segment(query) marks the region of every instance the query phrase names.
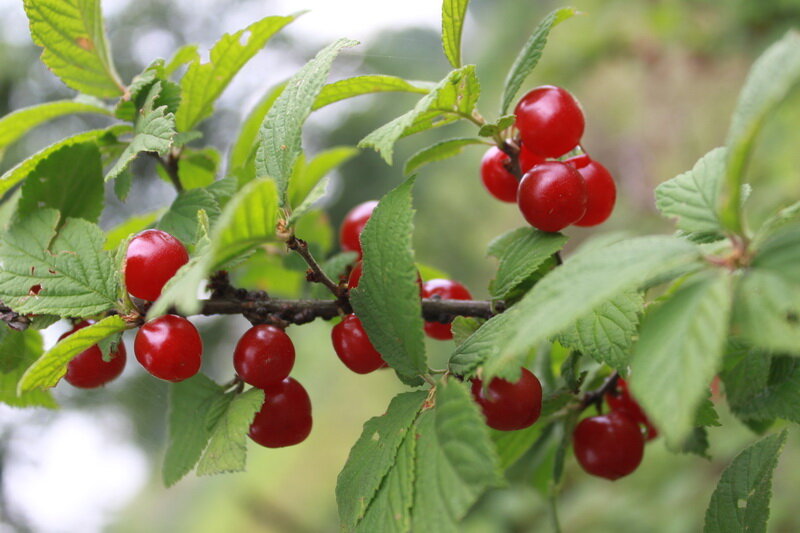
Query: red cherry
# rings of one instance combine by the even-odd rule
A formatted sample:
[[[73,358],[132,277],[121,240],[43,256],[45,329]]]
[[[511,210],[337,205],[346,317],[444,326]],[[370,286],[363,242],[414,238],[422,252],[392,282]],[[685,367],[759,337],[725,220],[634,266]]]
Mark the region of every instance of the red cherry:
[[[236,373],[245,382],[256,387],[263,389],[281,382],[288,376],[292,369],[295,359],[295,351],[291,338],[281,329],[271,325],[256,325],[249,329],[238,342],[234,352],[233,362]]]
[[[658,431],[652,424],[640,406],[632,396],[624,379],[619,378],[613,391],[605,394],[605,399],[612,411],[624,414],[637,423],[645,426],[646,430],[646,441],[654,440],[658,435]]]
[[[360,319],[354,314],[350,314],[332,329],[332,342],[339,359],[351,370],[359,374],[366,374],[386,366],[379,352],[375,349],[362,326]]]
[[[644,439],[637,423],[622,413],[612,412],[606,415],[596,416],[583,419],[577,426],[573,434],[573,446],[576,457],[584,470],[593,475],[611,480],[616,480],[633,472],[642,461],[644,449]]]
[[[141,327],[137,333],[134,343],[134,349],[135,355],[140,364],[151,374],[156,377],[167,381],[178,382],[193,376],[199,371],[201,365],[202,341],[198,332],[194,325],[186,319],[175,315],[164,315],[148,322]]]
[[[480,172],[483,183],[486,188],[491,195],[500,200],[506,202],[515,202],[519,180],[507,169],[506,164],[509,159],[507,155],[497,147],[493,146],[487,151],[482,159]]]
[[[307,392],[301,384],[292,378],[287,378],[277,384],[265,389],[265,399],[260,410],[256,414],[250,426],[249,435],[251,439],[263,446],[270,448],[278,448],[298,444],[305,440],[310,433],[312,426],[311,402]]]
[[[155,229],[142,231],[130,241],[127,251],[124,270],[125,280],[128,292],[135,297],[149,301],[155,301],[159,297],[166,282],[171,279],[178,269],[189,261],[188,251],[180,241],[168,233]]]
[[[547,232],[557,232],[581,219],[585,213],[588,200],[587,187],[582,177],[574,167],[555,161],[549,161],[536,166],[523,177],[518,192],[518,205],[525,219],[534,227]]]
[[[125,367],[127,355],[124,343],[120,341],[116,349],[109,354],[110,359],[106,362],[102,357],[102,352],[97,345],[93,345],[77,355],[68,363],[65,379],[73,386],[81,388],[95,388],[104,385],[119,376]],[[86,327],[95,321],[82,321],[74,326],[71,330],[61,335],[59,341]]]
[[[360,261],[355,264],[348,278],[348,288],[352,289],[358,286],[363,272],[363,265],[361,261]]]
[[[510,382],[500,378],[494,378],[490,383],[487,389],[483,390],[482,380],[475,378],[472,381],[471,391],[474,399],[481,407],[489,427],[499,430],[508,431],[526,428],[536,422],[540,415],[542,404],[542,387],[537,377],[527,369],[521,368],[521,378],[515,382]]]
[[[584,131],[585,123],[579,103],[570,93],[562,88],[553,86],[542,86],[532,90],[522,97],[515,109],[516,125],[523,143],[529,150],[543,157],[557,158],[575,148],[579,143]]]
[[[520,145],[519,160],[521,170],[523,174],[527,173],[529,171],[535,166],[545,162],[546,159],[530,151],[524,145]]]
[[[425,282],[423,285],[422,298],[432,298],[436,297],[446,300],[469,300],[473,298],[467,288],[458,282],[445,279],[433,279]],[[424,328],[427,335],[435,339],[444,340],[449,340],[453,338],[450,323],[426,322]]]
[[[340,230],[340,244],[343,251],[354,251],[361,254],[361,250],[360,235],[363,230],[373,211],[378,204],[378,201],[369,201],[358,205],[348,212],[343,221]]]
[[[584,179],[587,188],[588,200],[586,214],[574,225],[586,227],[598,225],[608,219],[614,208],[616,197],[616,188],[614,180],[608,170],[600,163],[591,159],[588,155],[584,154],[566,160],[565,162],[576,168]]]

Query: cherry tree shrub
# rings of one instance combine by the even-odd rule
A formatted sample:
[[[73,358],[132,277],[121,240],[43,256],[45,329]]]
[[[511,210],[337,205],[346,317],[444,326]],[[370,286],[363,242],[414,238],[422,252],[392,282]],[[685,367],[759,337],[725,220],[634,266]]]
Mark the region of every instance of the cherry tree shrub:
[[[800,36],[792,32],[770,47],[753,66],[734,111],[725,146],[712,149],[693,168],[656,188],[656,207],[677,226],[675,234],[605,240],[564,257],[564,227],[601,225],[613,210],[617,192],[612,174],[580,145],[586,119],[577,98],[565,88],[544,85],[521,93],[554,27],[577,13],[571,8],[556,9],[540,22],[510,68],[499,107],[481,101],[493,114],[478,111],[480,85],[474,64],[462,64],[460,40],[468,0],[443,0],[442,48],[453,69],[437,82],[414,82],[377,73],[328,82],[329,69],[339,53],[359,43],[344,38],[328,45],[288,80],[267,92],[228,145],[225,177],[219,176],[220,150],[204,145],[197,126],[214,114],[214,103],[240,68],[297,16],[270,16],[218,41],[204,62],[195,46],[183,46],[169,60],[157,59],[128,83],[117,75],[104,31],[99,1],[24,0],[33,41],[43,49],[41,61],[79,96],[17,110],[0,120],[0,151],[33,128],[70,113],[106,116],[111,125],[65,138],[28,157],[0,177],[4,208],[12,213],[0,239],[0,296],[4,324],[0,332],[0,400],[16,407],[56,407],[50,391],[61,379],[87,389],[115,380],[127,362],[121,333],[135,329],[134,357],[146,372],[170,383],[168,448],[163,462],[163,481],[171,486],[192,470],[201,475],[244,470],[248,439],[269,448],[300,444],[313,430],[312,406],[304,386],[291,375],[296,351],[284,329],[321,319],[333,322],[330,351],[353,373],[391,371],[409,388],[366,424],[339,476],[336,494],[343,531],[458,531],[458,522],[485,491],[504,484],[504,472],[522,463],[531,471],[544,471],[552,497],[559,489],[570,448],[587,474],[612,480],[634,474],[654,438],[674,452],[708,457],[708,427],[719,425],[709,386],[718,377],[730,411],[763,438],[744,450],[722,474],[705,516],[706,532],[763,531],[767,523],[772,474],[787,436],[786,422],[800,422],[800,202],[785,207],[754,230],[746,222],[748,160],[765,119],[800,81]],[[472,145],[486,151],[476,175],[497,200],[518,203],[520,224],[487,245],[498,265],[488,301],[476,301],[458,280],[423,279],[412,248],[414,175],[422,166],[451,157]],[[358,95],[400,91],[421,95],[412,109],[364,137],[357,148],[375,150],[391,165],[395,143],[407,136],[463,120],[474,125],[474,136],[443,141],[418,152],[405,163],[406,181],[376,201],[354,206],[340,229],[340,252],[321,251],[312,229],[321,219],[317,203],[326,194],[326,173],[356,154],[356,147],[334,148],[310,157],[302,151],[302,127],[312,111]],[[124,202],[135,177],[130,165],[135,158],[153,158],[178,195],[167,209],[131,219],[105,233],[98,225],[107,181]],[[314,299],[278,299],[234,282],[264,245],[301,262]],[[253,323],[230,355],[235,374],[223,385],[200,373],[204,345],[191,316],[237,314]],[[423,343],[425,334],[453,345],[447,368],[430,368]],[[62,318],[75,326],[45,352],[40,331]]]

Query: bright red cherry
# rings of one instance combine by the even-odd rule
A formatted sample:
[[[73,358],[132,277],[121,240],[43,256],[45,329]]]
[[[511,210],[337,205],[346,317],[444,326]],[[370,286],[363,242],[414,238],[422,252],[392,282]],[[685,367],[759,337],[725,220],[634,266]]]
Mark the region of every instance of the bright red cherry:
[[[373,211],[378,204],[378,201],[369,201],[358,205],[348,212],[343,221],[340,230],[340,244],[343,251],[354,251],[361,254],[361,248],[360,235],[363,230]]]
[[[250,426],[249,435],[251,439],[263,446],[270,448],[278,448],[298,444],[306,439],[311,432],[312,424],[311,402],[307,392],[301,384],[292,378],[287,378],[277,384],[265,389],[265,399],[260,410],[256,414]]]
[[[652,424],[640,406],[632,396],[624,379],[619,378],[616,383],[616,387],[610,392],[605,394],[605,399],[612,411],[621,413],[626,415],[634,421],[646,427],[646,441],[654,440],[658,435],[658,431]]]
[[[565,162],[576,168],[584,179],[587,188],[588,200],[586,214],[574,225],[586,227],[598,225],[608,219],[614,208],[616,197],[616,188],[614,180],[608,170],[600,163],[583,154],[566,160]]]
[[[521,170],[523,174],[527,173],[529,171],[535,166],[545,162],[546,159],[532,152],[525,147],[525,145],[520,145],[519,160]]]
[[[523,429],[533,424],[540,416],[542,404],[542,387],[537,377],[527,369],[522,368],[520,378],[515,382],[510,382],[500,378],[494,378],[485,391],[481,380],[476,378],[472,380],[471,391],[474,399],[480,405],[489,427],[499,430],[507,431]]]
[[[262,389],[275,385],[287,378],[293,367],[295,359],[295,351],[291,338],[281,329],[271,325],[262,324],[254,326],[247,331],[238,342],[234,352],[233,362],[236,373],[244,382]]]
[[[98,346],[94,345],[75,356],[68,364],[65,378],[71,385],[81,388],[95,388],[104,385],[119,376],[125,367],[127,355],[124,345],[121,340],[116,349],[109,354],[109,361],[104,361],[101,350]],[[90,325],[94,321],[82,321],[74,326],[71,330],[61,335],[59,341]]]
[[[366,374],[383,367],[386,365],[380,354],[374,347],[368,337],[358,317],[354,314],[350,314],[332,329],[332,342],[339,359],[351,370],[359,374]]]
[[[501,150],[497,146],[492,146],[485,154],[482,160],[480,171],[483,184],[491,195],[500,200],[506,202],[514,202],[516,198],[519,181],[506,167],[509,157]]]
[[[637,423],[622,413],[612,412],[606,415],[595,416],[583,419],[577,426],[573,434],[573,448],[578,461],[585,471],[593,475],[611,480],[616,480],[633,472],[642,461],[644,449],[644,439]]]
[[[577,100],[565,89],[553,86],[542,86],[532,90],[522,97],[515,109],[516,123],[522,141],[528,150],[543,157],[557,158],[572,150],[578,145],[583,134],[585,125],[583,113]]]
[[[540,230],[548,232],[557,232],[581,219],[586,212],[588,200],[587,187],[582,177],[574,167],[556,161],[549,161],[536,166],[525,175],[520,183],[517,200],[519,208],[528,223]]]
[[[424,282],[422,296],[424,298],[437,298],[447,300],[469,300],[473,298],[467,288],[458,282],[445,279],[432,279]],[[453,338],[450,324],[434,322],[426,322],[424,328],[427,335],[435,339],[444,340],[449,340]]]
[[[186,319],[175,315],[164,315],[146,323],[138,330],[134,343],[134,350],[136,358],[145,369],[154,376],[167,381],[178,382],[193,376],[199,371],[201,365],[202,345],[202,340],[195,326]]]
[[[188,262],[189,256],[185,247],[178,239],[163,231],[155,229],[149,229],[138,234],[130,241],[127,251],[124,270],[125,280],[128,292],[135,297],[149,301],[155,301],[160,296],[164,286],[173,276],[179,268]]]

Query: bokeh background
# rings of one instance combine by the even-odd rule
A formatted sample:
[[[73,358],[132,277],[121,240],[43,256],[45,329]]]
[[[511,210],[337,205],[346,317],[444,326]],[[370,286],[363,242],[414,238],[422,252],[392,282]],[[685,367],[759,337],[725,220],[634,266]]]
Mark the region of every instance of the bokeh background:
[[[63,383],[54,391],[62,407],[59,411],[0,409],[0,532],[336,532],[335,479],[366,418],[380,414],[400,387],[388,372],[359,377],[343,368],[330,347],[328,323],[319,322],[289,329],[299,355],[293,375],[307,387],[314,405],[315,428],[306,443],[289,449],[269,450],[251,446],[247,473],[211,478],[188,477],[169,490],[162,487],[159,471],[166,439],[167,387],[131,363],[122,378],[101,391],[78,391]],[[724,142],[729,116],[750,64],[765,47],[792,27],[800,27],[800,3],[793,0],[576,0],[570,3],[586,14],[558,26],[528,87],[546,83],[565,86],[581,100],[588,119],[584,147],[615,174],[620,192],[616,213],[601,229],[567,230],[572,246],[597,234],[670,232],[670,227],[654,210],[653,187],[690,168],[701,155]],[[333,80],[359,73],[384,73],[425,80],[441,80],[448,67],[439,47],[439,1],[299,0],[104,0],[113,53],[123,78],[129,80],[155,57],[168,57],[181,43],[198,42],[206,51],[223,32],[236,30],[265,15],[312,10],[271,42],[242,72],[221,99],[216,116],[204,124],[205,141],[225,151],[234,138],[240,121],[269,87],[283,80],[329,41],[342,36],[360,39],[361,46],[344,54],[334,67]],[[723,467],[755,436],[718,405],[725,427],[710,429],[712,460],[668,454],[659,440],[648,446],[644,463],[634,475],[612,484],[586,476],[570,459],[558,506],[564,532],[688,532],[701,530],[705,507]],[[464,282],[478,298],[485,296],[495,263],[484,254],[491,238],[523,223],[514,205],[495,202],[481,187],[477,171],[482,149],[469,147],[461,157],[424,168],[416,185],[416,249],[418,259]],[[480,107],[486,117],[495,117],[505,74],[518,50],[540,18],[562,4],[549,0],[473,0],[465,29],[465,60],[477,63],[483,90]],[[771,120],[759,144],[749,175],[755,188],[747,209],[753,226],[771,210],[800,198],[799,95],[793,96]],[[73,94],[37,61],[39,51],[30,41],[21,0],[0,0],[0,113]],[[335,145],[354,145],[364,135],[413,106],[415,96],[395,94],[355,99],[319,112],[308,123],[305,144],[310,154]],[[464,532],[548,532],[548,501],[527,479],[483,497],[465,522]],[[324,206],[333,228],[353,204],[380,196],[402,180],[401,165],[389,168],[373,153],[365,152],[338,171]],[[800,436],[793,432],[776,474],[770,531],[800,531],[795,505],[800,478]],[[126,217],[167,206],[174,194],[149,165],[139,163],[131,198],[123,206],[109,193],[103,226],[110,229]],[[219,380],[230,378],[232,346],[248,325],[241,317],[197,320],[206,343],[205,371]],[[35,150],[70,133],[104,123],[75,116],[41,127],[8,150],[0,165],[2,171]],[[247,279],[277,295],[297,294],[300,276],[265,266]],[[468,125],[456,125],[399,142],[396,162],[438,139],[472,134]],[[428,341],[433,358],[445,359],[451,345]],[[322,229],[317,239],[335,248],[330,230]],[[59,323],[46,333],[51,343],[67,325]]]

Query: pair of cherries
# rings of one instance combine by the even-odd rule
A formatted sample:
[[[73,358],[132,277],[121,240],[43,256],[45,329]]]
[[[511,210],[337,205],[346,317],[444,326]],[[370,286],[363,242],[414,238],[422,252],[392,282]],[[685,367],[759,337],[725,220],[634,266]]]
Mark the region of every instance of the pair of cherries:
[[[602,223],[611,215],[616,199],[616,186],[610,173],[603,165],[584,154],[561,161],[552,160],[563,156],[578,147],[584,131],[585,121],[579,103],[567,90],[553,86],[544,86],[533,89],[522,98],[515,108],[516,127],[519,132],[519,163],[523,176],[519,181],[511,171],[509,156],[497,147],[490,148],[484,156],[481,165],[481,176],[484,184],[490,193],[501,201],[516,202],[526,221],[541,231],[557,232],[570,225],[593,226]]]

